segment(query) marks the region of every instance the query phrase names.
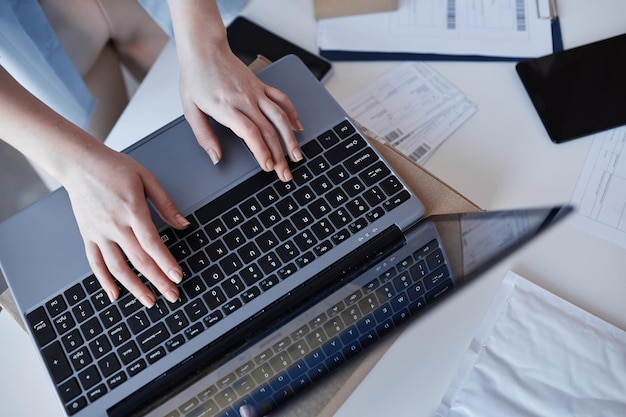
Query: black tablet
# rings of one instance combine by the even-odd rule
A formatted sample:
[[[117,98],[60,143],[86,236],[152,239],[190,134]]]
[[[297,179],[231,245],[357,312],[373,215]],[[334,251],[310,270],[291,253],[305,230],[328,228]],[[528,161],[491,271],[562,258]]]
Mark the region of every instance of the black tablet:
[[[330,75],[332,66],[330,62],[324,58],[309,51],[281,37],[244,17],[238,16],[227,28],[227,35],[230,46],[235,55],[247,65],[253,62],[259,54],[262,55],[271,61],[275,61],[286,55],[291,54],[297,55],[315,76],[318,80],[323,81]]]
[[[519,62],[516,66],[517,72],[551,140],[557,143],[563,142],[626,124],[626,34],[614,37],[538,58]]]

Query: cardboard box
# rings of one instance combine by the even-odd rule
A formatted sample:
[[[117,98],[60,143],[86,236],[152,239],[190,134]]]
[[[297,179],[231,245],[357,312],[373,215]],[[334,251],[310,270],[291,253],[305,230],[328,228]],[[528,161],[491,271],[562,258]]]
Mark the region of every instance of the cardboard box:
[[[315,18],[318,19],[372,13],[392,11],[398,9],[399,0],[314,0],[314,8]]]

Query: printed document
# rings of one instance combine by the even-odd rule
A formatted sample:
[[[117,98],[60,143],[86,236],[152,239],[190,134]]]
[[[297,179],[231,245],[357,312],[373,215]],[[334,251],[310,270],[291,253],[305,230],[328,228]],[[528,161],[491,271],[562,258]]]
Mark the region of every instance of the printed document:
[[[350,115],[376,138],[389,143],[417,163],[423,163],[444,140],[476,112],[476,105],[466,98],[465,94],[425,63],[411,61],[399,65],[353,96],[344,101],[342,105]]]
[[[576,216],[570,216],[569,222],[580,229],[587,231],[597,236],[626,248],[626,126],[594,134],[589,153],[571,200],[577,211]]]
[[[323,51],[385,52],[404,53],[528,58],[551,54],[553,50],[551,21],[548,15],[542,15],[549,0],[472,0],[400,0],[398,10],[390,12],[367,14],[319,20],[318,29],[318,47]],[[537,10],[539,4],[541,11]]]

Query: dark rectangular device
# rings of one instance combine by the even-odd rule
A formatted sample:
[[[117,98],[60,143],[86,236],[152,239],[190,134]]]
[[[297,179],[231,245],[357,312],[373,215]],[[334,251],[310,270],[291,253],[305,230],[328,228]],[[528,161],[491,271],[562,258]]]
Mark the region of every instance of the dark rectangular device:
[[[318,80],[323,81],[330,75],[332,67],[330,61],[303,48],[285,39],[253,22],[245,17],[239,16],[227,27],[227,34],[229,43],[233,53],[247,65],[253,62],[259,54],[262,55],[271,61],[275,61],[287,55],[292,54],[300,58]]]
[[[516,67],[517,72],[551,140],[556,144],[626,124],[626,112],[623,101],[626,97],[626,34],[621,35],[538,58],[519,62]]]

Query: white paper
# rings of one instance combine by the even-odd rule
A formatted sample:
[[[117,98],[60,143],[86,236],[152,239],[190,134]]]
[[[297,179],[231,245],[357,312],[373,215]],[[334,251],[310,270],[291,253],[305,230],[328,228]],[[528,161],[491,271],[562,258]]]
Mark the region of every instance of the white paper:
[[[417,163],[423,163],[444,140],[476,112],[476,105],[472,102],[456,87],[427,64],[420,62],[406,62],[389,71],[364,89],[341,103],[344,109],[358,122],[376,137],[389,143]]]
[[[399,8],[392,12],[359,15],[320,20],[318,26],[318,47],[322,50],[373,52],[398,52],[455,55],[474,55],[504,57],[536,57],[553,53],[551,20],[540,17],[537,11],[537,1],[547,4],[548,0],[445,0],[400,0]]]
[[[626,332],[594,316],[513,273],[509,272],[474,337],[449,388],[443,398],[436,415],[442,417],[478,416],[482,417],[521,416],[589,416],[626,417]]]
[[[571,199],[571,203],[576,207],[576,215],[571,217],[568,221],[579,229],[587,231],[596,236],[626,248],[626,154],[623,154],[626,149],[626,127],[622,127],[594,134],[591,148]]]

